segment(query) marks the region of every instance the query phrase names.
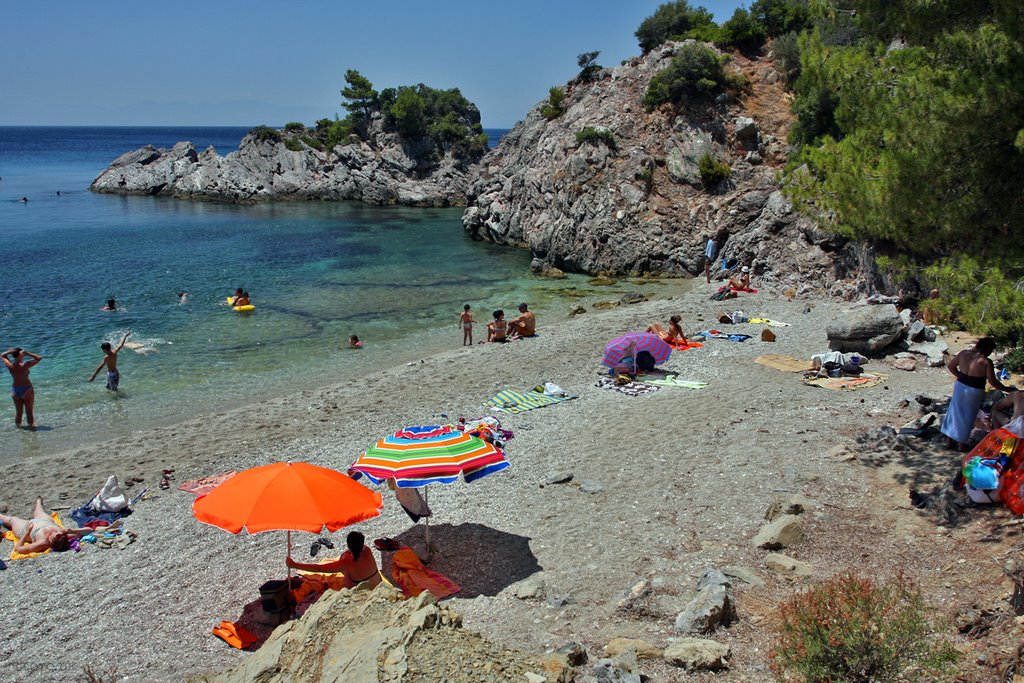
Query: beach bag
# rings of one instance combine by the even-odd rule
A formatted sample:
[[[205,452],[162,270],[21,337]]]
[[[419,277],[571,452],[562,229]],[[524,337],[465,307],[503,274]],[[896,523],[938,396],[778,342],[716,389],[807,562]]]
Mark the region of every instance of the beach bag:
[[[97,495],[93,497],[88,506],[89,510],[97,512],[118,512],[123,510],[128,507],[130,501],[127,495],[121,487],[117,479],[116,475],[110,475]]]
[[[989,504],[1000,501],[999,487],[1000,483],[1000,466],[997,460],[983,460],[976,455],[968,461],[962,472],[966,481],[967,492],[972,501],[982,504]]]

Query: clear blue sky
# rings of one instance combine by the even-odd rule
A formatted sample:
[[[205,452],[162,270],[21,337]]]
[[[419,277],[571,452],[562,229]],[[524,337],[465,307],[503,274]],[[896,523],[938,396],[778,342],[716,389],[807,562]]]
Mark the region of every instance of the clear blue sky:
[[[359,2],[351,0],[173,0],[169,2],[54,0],[4,3],[0,38],[0,125],[280,125],[293,120],[309,123],[338,112],[345,69],[356,68],[379,88],[423,82],[437,88],[457,87],[481,109],[485,127],[510,127],[547,94],[548,87],[563,83],[578,71],[574,60],[581,51],[600,50],[599,64],[614,65],[639,52],[633,32],[661,3],[657,0],[515,0],[501,3],[485,0],[392,0],[388,2]],[[723,22],[741,4],[740,0],[697,1]]]

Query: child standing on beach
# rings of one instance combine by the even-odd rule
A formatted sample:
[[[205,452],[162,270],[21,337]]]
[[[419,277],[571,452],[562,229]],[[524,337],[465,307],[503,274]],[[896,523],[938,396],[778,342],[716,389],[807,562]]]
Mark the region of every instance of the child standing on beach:
[[[460,317],[460,326],[463,331],[463,345],[468,345],[472,346],[473,342],[472,337],[472,327],[475,322],[471,313],[471,308],[469,304],[465,304],[463,312]]]
[[[107,370],[107,378],[106,389],[115,392],[118,390],[119,380],[119,372],[117,368],[117,354],[124,346],[132,331],[128,330],[124,335],[120,343],[116,349],[112,349],[110,342],[102,342],[101,347],[104,353],[104,358],[95,370],[89,380],[89,383],[93,381],[98,373],[106,366]]]

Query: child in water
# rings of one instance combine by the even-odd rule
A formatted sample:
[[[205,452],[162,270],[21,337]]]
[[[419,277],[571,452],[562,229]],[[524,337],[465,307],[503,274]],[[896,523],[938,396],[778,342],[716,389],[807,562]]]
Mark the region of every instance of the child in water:
[[[117,367],[117,354],[125,345],[129,336],[131,335],[131,330],[127,330],[120,343],[116,349],[112,349],[111,345],[108,341],[101,344],[101,349],[104,353],[104,358],[95,370],[89,380],[89,383],[93,381],[102,368],[106,367],[107,371],[107,377],[106,390],[117,392],[118,390],[120,376]]]
[[[362,342],[359,339],[357,335],[351,335],[349,339],[349,349],[361,349],[363,346]]]
[[[101,311],[117,311],[117,303],[115,299],[112,298],[107,300],[106,306],[100,308]]]
[[[475,322],[471,313],[471,308],[469,304],[465,304],[463,312],[460,317],[460,326],[463,331],[463,345],[468,345],[472,346],[473,342],[472,337],[472,327]]]

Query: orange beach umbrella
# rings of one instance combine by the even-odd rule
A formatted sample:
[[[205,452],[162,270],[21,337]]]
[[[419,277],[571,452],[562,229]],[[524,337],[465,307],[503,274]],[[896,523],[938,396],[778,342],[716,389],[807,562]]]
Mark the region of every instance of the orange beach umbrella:
[[[290,556],[292,530],[319,533],[326,527],[330,532],[378,516],[382,508],[382,496],[338,471],[305,463],[278,462],[240,472],[193,502],[193,513],[197,520],[236,534],[244,529],[250,534],[273,530],[288,530],[288,556]]]

